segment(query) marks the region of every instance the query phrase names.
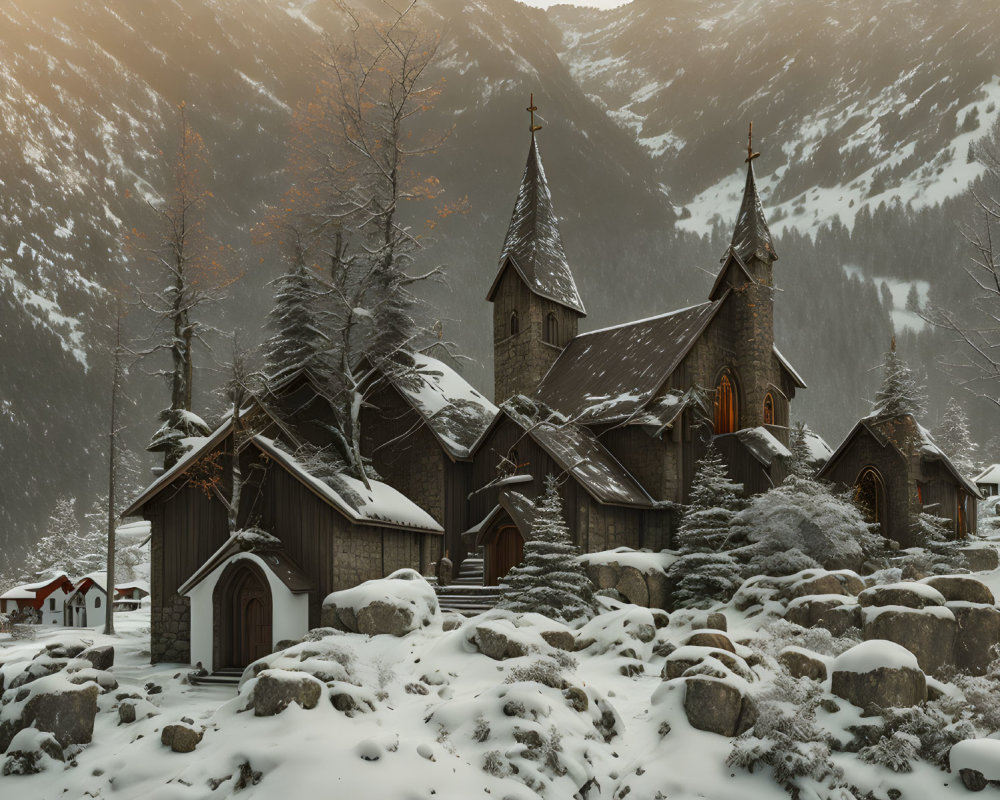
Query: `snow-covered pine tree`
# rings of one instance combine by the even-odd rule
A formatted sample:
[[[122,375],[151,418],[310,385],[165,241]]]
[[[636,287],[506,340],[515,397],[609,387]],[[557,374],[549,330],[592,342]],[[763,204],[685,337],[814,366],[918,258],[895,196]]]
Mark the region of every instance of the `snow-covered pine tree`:
[[[34,577],[46,577],[59,572],[65,572],[75,576],[86,547],[76,515],[76,497],[65,496],[58,499],[49,518],[46,535],[40,540],[27,559],[26,569]]]
[[[912,522],[912,533],[914,542],[925,552],[907,556],[903,564],[904,578],[910,579],[921,577],[930,574],[947,574],[963,568],[967,568],[967,561],[952,536],[953,524],[951,520],[936,515],[927,511],[922,511]]]
[[[530,537],[526,543],[524,561],[511,569],[503,581],[501,597],[498,607],[520,613],[536,613],[569,623],[592,618],[596,610],[592,584],[583,567],[577,560],[580,551],[572,542],[563,516],[557,481],[551,474],[546,477],[545,493],[537,504]]]
[[[896,341],[893,335],[891,342],[890,350],[886,353],[883,368],[883,382],[875,397],[875,405],[872,416],[878,418],[887,419],[907,414],[916,415],[920,413],[924,400],[922,390],[910,369],[896,351]]]
[[[966,477],[976,474],[976,448],[970,432],[968,418],[961,403],[957,399],[953,398],[948,401],[942,419],[934,431],[934,438],[939,447],[947,454],[958,471]]]
[[[811,455],[806,438],[809,430],[803,421],[797,421],[792,427],[790,438],[790,450],[792,454],[791,465],[791,474],[807,477],[811,475],[814,471],[810,462]]]
[[[292,250],[289,269],[272,282],[275,290],[274,304],[269,314],[268,324],[274,335],[264,344],[264,357],[267,375],[271,378],[287,374],[299,368],[310,368],[322,372],[321,354],[327,346],[321,323],[316,308],[317,284],[307,268],[302,243],[294,242]]]
[[[674,584],[673,603],[675,607],[693,607],[719,600],[728,600],[741,582],[739,565],[728,552],[734,545],[731,539],[731,525],[735,514],[743,508],[742,485],[731,481],[721,455],[711,444],[696,467],[689,503],[674,540],[682,555],[669,569]]]

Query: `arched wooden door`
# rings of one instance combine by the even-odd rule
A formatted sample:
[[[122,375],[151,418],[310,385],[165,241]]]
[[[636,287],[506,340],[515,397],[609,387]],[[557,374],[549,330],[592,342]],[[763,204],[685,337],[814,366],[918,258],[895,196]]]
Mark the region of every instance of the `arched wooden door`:
[[[860,473],[855,485],[855,500],[868,522],[878,524],[883,535],[887,533],[886,516],[887,512],[886,493],[884,482],[879,472],[874,467],[867,467]]]
[[[215,643],[216,653],[214,661],[216,667],[244,667],[256,660],[270,654],[272,646],[272,598],[266,578],[257,566],[246,561],[237,561],[229,566],[220,578],[215,591]]]
[[[488,570],[486,578],[487,585],[495,585],[516,565],[522,562],[524,557],[524,540],[516,526],[512,525],[502,525],[498,529],[489,546],[488,559]]]

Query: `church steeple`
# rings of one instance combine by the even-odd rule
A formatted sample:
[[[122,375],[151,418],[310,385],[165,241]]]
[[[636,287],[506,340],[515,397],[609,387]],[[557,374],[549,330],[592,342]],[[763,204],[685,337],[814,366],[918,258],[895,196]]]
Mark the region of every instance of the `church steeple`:
[[[496,399],[501,402],[516,393],[531,394],[560,351],[577,332],[579,318],[586,314],[566,256],[540,154],[536,134],[542,127],[536,124],[533,96],[527,110],[531,115],[529,152],[512,215],[500,255],[499,267],[486,298],[494,304],[494,366]]]
[[[742,203],[738,215],[731,243],[731,249],[748,266],[752,258],[770,264],[778,259],[772,240],[756,185],[753,162],[761,154],[753,152],[752,139],[752,124],[751,122],[748,137],[747,157],[745,161],[747,165],[747,175]]]

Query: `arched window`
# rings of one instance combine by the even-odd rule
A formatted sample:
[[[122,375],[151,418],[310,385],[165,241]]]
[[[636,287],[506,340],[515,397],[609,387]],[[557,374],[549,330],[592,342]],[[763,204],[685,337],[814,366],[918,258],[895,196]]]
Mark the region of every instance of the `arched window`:
[[[100,608],[101,606],[101,597],[96,595],[95,599],[95,603],[94,601],[95,608]]]
[[[866,467],[860,474],[855,485],[855,501],[868,522],[878,524],[885,530],[886,498],[884,481],[878,471],[872,467]]]
[[[765,397],[763,405],[763,423],[766,425],[775,425],[774,399],[770,391]]]
[[[509,327],[509,335],[513,336],[519,333],[519,320],[517,312],[513,311],[510,316]]]
[[[714,429],[715,435],[735,432],[739,426],[739,410],[738,393],[735,381],[727,369],[721,377],[716,388]]]
[[[555,313],[551,312],[546,316],[545,333],[545,337],[544,341],[551,344],[558,344],[558,322]]]

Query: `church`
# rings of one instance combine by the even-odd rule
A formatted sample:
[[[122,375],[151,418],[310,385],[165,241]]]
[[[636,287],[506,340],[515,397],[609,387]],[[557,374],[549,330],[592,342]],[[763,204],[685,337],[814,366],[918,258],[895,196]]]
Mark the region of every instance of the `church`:
[[[755,182],[752,139],[747,149],[745,188],[733,234],[708,297],[701,304],[598,330],[579,332],[587,311],[566,256],[533,124],[527,160],[496,272],[484,277],[485,300],[492,305],[495,397],[492,402],[441,359],[413,352],[410,380],[386,377],[362,415],[362,447],[381,479],[363,482],[345,475],[323,475],[293,455],[303,442],[322,446],[333,416],[322,384],[305,369],[283,378],[264,400],[192,443],[192,449],[133,501],[124,516],[141,515],[151,523],[151,660],[199,663],[208,670],[242,666],[318,625],[325,595],[407,566],[427,573],[444,554],[457,566],[483,558],[482,582],[495,585],[522,556],[533,508],[522,501],[540,494],[546,474],[559,477],[566,519],[576,542],[585,553],[620,547],[660,549],[669,547],[679,505],[686,501],[697,461],[712,440],[748,493],[764,492],[787,475],[790,402],[805,383],[774,343],[775,249]],[[243,533],[230,537],[227,504],[234,458],[243,477],[236,518]]]

